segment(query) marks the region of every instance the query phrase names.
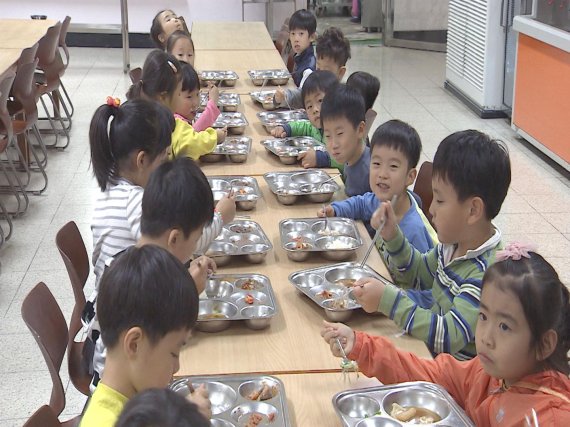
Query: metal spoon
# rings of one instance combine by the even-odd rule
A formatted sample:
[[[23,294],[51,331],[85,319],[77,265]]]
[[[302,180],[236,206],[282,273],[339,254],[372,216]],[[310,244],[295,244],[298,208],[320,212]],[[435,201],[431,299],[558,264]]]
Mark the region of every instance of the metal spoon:
[[[361,263],[360,266],[361,270],[364,267],[373,247],[375,247],[376,243],[385,224],[387,218],[383,218],[378,228],[366,253],[364,258]],[[398,195],[394,195],[391,201],[391,205],[395,205],[396,201],[397,201]]]

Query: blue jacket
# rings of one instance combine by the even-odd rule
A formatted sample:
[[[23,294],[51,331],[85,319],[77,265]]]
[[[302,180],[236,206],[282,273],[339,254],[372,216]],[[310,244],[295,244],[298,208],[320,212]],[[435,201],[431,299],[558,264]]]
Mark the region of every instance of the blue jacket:
[[[371,191],[369,180],[371,153],[369,146],[365,148],[361,156],[355,164],[352,165],[344,164],[343,176],[345,184],[345,194],[350,197],[364,194]]]
[[[294,55],[294,61],[295,63],[292,75],[295,84],[299,87],[300,84],[303,77],[303,74],[306,69],[316,70],[316,59],[312,43],[309,47],[302,52]]]

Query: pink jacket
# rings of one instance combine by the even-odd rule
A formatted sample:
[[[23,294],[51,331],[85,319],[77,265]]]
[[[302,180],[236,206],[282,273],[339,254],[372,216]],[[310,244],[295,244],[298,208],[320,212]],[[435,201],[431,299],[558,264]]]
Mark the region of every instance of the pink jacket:
[[[440,354],[433,360],[422,359],[411,353],[400,351],[386,338],[373,336],[360,332],[356,332],[356,342],[349,358],[357,361],[362,372],[368,376],[375,376],[382,382],[387,384],[411,381],[429,381],[443,386],[466,412],[478,427],[494,426],[501,427],[518,427],[525,426],[525,414],[530,416],[532,407],[537,413],[540,426],[570,426],[570,379],[562,373],[555,371],[544,371],[529,375],[507,389],[502,388],[502,381],[487,375],[477,357],[469,361],[459,361],[449,354]]]
[[[194,122],[193,128],[198,132],[202,131],[212,126],[220,114],[220,111],[217,106],[212,100],[208,100],[205,110],[201,114],[199,118]]]

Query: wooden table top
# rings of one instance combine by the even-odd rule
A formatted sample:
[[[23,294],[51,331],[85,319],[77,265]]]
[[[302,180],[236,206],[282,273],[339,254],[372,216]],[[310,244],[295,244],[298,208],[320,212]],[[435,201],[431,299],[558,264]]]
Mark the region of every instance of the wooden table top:
[[[264,49],[268,50],[275,49],[275,46],[264,23],[262,22],[193,22],[191,32],[193,41],[197,49],[224,50],[250,50],[255,49],[259,50]]]
[[[292,272],[334,263],[326,260],[316,254],[305,262],[300,263],[289,260],[281,246],[278,227],[279,221],[288,218],[315,217],[320,204],[305,202],[289,206],[281,205],[270,191],[263,177],[256,177],[263,196],[254,210],[242,214],[250,215],[252,220],[259,223],[274,246],[262,264],[239,263],[234,262],[218,270],[221,274],[254,273],[263,274],[269,277],[277,302],[277,313],[266,330],[250,330],[241,322],[237,322],[224,331],[215,333],[195,332],[187,347],[181,352],[178,376],[202,374],[243,373],[252,372],[279,373],[339,371],[339,360],[331,355],[329,348],[320,337],[322,321],[325,317],[324,310],[300,293],[288,282],[288,277]],[[431,357],[424,343],[408,336],[400,336],[400,329],[389,319],[381,315],[369,315],[357,309],[346,323],[357,329],[389,337],[400,348],[411,351],[423,357]],[[385,267],[378,252],[373,250],[367,264],[388,278]],[[357,226],[364,242],[352,261],[362,259],[371,240],[362,223]],[[344,198],[340,193],[334,198]]]
[[[43,20],[21,19],[0,19],[0,47],[3,48],[15,48],[24,49],[32,46],[40,40],[46,33],[49,27],[50,27],[57,23],[57,20]]]
[[[22,50],[23,49],[11,49],[13,48],[8,49],[0,48],[0,77],[8,70],[12,69],[15,71],[17,61],[19,60]]]

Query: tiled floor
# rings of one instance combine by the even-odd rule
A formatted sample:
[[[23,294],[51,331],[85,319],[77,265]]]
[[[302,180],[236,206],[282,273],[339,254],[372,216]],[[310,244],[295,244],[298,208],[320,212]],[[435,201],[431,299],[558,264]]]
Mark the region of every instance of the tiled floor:
[[[71,146],[65,152],[51,151],[48,168],[50,183],[45,195],[32,197],[29,212],[22,218],[15,220],[15,235],[0,251],[2,270],[0,279],[0,426],[20,426],[33,411],[50,399],[51,381],[38,347],[21,319],[20,309],[23,298],[38,281],[46,281],[68,319],[73,306],[72,292],[65,269],[54,243],[56,231],[69,220],[77,221],[88,248],[92,245],[89,227],[93,197],[98,191],[89,169],[88,127],[93,111],[109,94],[123,98],[130,81],[121,72],[121,49],[83,49],[75,48],[70,51],[72,60],[64,81],[76,105]],[[364,70],[380,76],[382,84],[381,94],[375,107],[379,114],[374,128],[383,121],[393,118],[409,121],[419,131],[424,145],[422,160],[431,159],[440,140],[452,131],[470,128],[480,129],[504,140],[510,149],[513,173],[512,186],[496,223],[502,228],[506,241],[523,239],[537,242],[542,253],[552,262],[566,282],[570,284],[570,181],[518,140],[505,120],[481,120],[441,88],[445,70],[445,54],[353,45],[353,58],[349,63],[349,71]],[[85,400],[69,383],[65,359],[60,373],[67,387],[67,406],[63,418],[80,412]],[[146,50],[132,50],[133,65],[142,64]],[[89,293],[92,285],[91,280],[86,288]]]

